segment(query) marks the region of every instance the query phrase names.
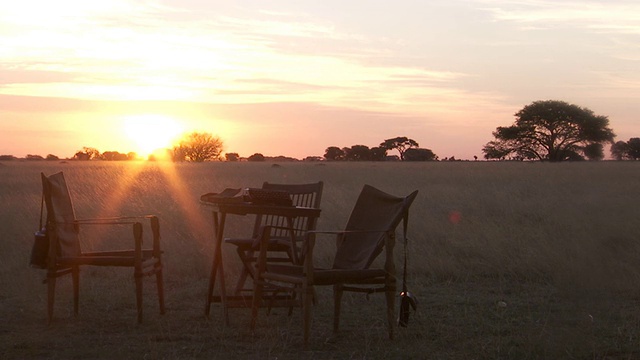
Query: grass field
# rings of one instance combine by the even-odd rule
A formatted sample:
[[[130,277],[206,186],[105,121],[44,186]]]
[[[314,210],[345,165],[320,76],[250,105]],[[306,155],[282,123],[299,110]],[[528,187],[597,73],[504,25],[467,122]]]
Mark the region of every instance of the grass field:
[[[238,359],[412,359],[640,359],[640,164],[635,162],[525,163],[461,162],[405,163],[232,163],[175,164],[84,162],[0,162],[0,359],[49,358]],[[248,309],[231,309],[232,325],[223,326],[220,307],[213,308],[210,320],[203,316],[204,300],[212,256],[212,227],[209,210],[198,203],[199,195],[229,187],[260,186],[263,181],[291,183],[325,181],[320,229],[342,228],[362,185],[368,183],[398,196],[421,190],[411,210],[409,225],[409,286],[421,302],[407,329],[399,329],[395,341],[386,340],[383,296],[346,296],[340,334],[331,334],[331,289],[320,289],[314,311],[311,350],[302,352],[300,312],[289,316],[278,308],[269,316],[261,312],[257,334],[248,333]],[[47,327],[44,271],[28,268],[28,257],[39,217],[41,189],[39,174],[64,170],[79,218],[154,213],[160,217],[164,251],[167,315],[159,316],[153,280],[145,282],[145,317],[143,325],[136,325],[134,287],[130,270],[87,268],[81,272],[80,315],[73,317],[69,279],[59,281],[54,324]],[[82,233],[88,248],[100,248],[112,233],[94,231]],[[227,234],[245,232],[250,219],[238,217],[228,221]],[[239,266],[230,248],[225,256],[230,278]],[[331,247],[320,248],[321,257],[330,258]],[[398,246],[396,265],[401,265],[402,253]]]

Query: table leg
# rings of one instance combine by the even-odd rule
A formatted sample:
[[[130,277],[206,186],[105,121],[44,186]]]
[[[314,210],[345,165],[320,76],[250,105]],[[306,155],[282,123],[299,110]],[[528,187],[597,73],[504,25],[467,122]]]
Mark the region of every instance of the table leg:
[[[222,245],[224,233],[224,229],[226,217],[226,213],[218,213],[214,211],[213,213],[214,233],[215,235],[214,254],[210,276],[209,284],[205,309],[205,314],[208,318],[210,311],[210,305],[213,300],[216,278],[219,276],[220,297],[223,309],[223,316],[226,325],[229,325],[229,319],[226,301],[226,287],[224,273],[224,268],[222,258]]]

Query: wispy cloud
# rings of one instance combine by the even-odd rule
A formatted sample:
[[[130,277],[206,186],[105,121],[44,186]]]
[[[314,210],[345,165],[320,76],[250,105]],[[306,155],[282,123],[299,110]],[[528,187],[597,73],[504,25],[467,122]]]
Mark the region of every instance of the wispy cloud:
[[[492,13],[495,20],[500,21],[510,21],[520,23],[522,27],[531,29],[542,28],[573,27],[601,33],[640,34],[640,4],[636,1],[560,1],[538,0],[477,0],[483,5],[484,9]]]
[[[210,18],[175,7],[162,7],[149,2],[136,3],[120,0],[106,4],[97,4],[66,0],[47,7],[48,17],[30,18],[29,4],[17,7],[0,8],[4,15],[0,15],[7,29],[14,28],[4,41],[0,69],[19,68],[25,76],[29,72],[72,74],[47,81],[42,77],[36,87],[30,80],[13,78],[0,88],[0,93],[43,96],[65,96],[89,99],[131,100],[166,99],[235,103],[249,102],[316,101],[320,103],[336,103],[341,106],[378,106],[411,105],[414,98],[424,92],[424,87],[449,87],[449,83],[467,75],[450,71],[435,71],[419,67],[394,64],[370,63],[370,59],[377,57],[393,58],[394,54],[388,47],[385,39],[369,38],[363,35],[339,32],[329,23],[317,21],[305,14],[262,11],[246,12],[246,17],[221,14]]]

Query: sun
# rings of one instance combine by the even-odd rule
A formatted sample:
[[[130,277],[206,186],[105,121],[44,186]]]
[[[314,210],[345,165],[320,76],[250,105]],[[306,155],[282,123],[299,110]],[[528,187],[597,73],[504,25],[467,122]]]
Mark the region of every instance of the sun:
[[[127,135],[136,145],[138,154],[145,157],[151,154],[156,150],[170,147],[175,140],[179,137],[183,130],[181,124],[175,120],[169,117],[161,115],[137,115],[125,118],[124,123],[124,129]]]

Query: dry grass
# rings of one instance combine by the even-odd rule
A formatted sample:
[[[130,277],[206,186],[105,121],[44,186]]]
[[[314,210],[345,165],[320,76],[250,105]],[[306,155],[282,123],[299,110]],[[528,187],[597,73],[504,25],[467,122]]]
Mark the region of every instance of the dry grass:
[[[542,163],[349,163],[305,164],[235,163],[181,164],[163,167],[158,164],[7,162],[0,166],[0,319],[0,358],[240,358],[244,359],[331,358],[536,359],[562,358],[629,359],[640,358],[640,229],[638,219],[640,167],[636,162],[613,162],[554,164]],[[319,291],[320,301],[314,312],[312,351],[301,352],[299,311],[289,318],[283,311],[261,316],[257,336],[247,331],[248,310],[232,309],[232,326],[224,327],[217,308],[209,321],[202,314],[212,251],[210,213],[196,201],[201,193],[241,186],[259,186],[263,182],[308,182],[325,180],[325,190],[319,229],[342,227],[362,185],[368,183],[397,195],[420,189],[410,217],[410,286],[420,299],[419,310],[393,342],[385,339],[382,296],[353,296],[346,299],[342,331],[337,335],[331,334],[331,292]],[[167,315],[158,316],[152,281],[146,288],[144,325],[136,325],[133,287],[130,271],[86,268],[82,273],[80,314],[76,319],[71,313],[70,281],[60,281],[54,325],[46,326],[44,272],[27,268],[33,232],[37,229],[40,200],[39,172],[51,173],[63,169],[72,190],[78,217],[154,213],[160,217],[165,251]],[[89,247],[100,248],[111,233],[95,231],[83,233]],[[246,219],[237,218],[227,224],[229,233],[246,231]],[[234,253],[225,254],[230,269],[237,265]],[[401,246],[396,253],[401,264]],[[326,258],[331,247],[324,248]]]

